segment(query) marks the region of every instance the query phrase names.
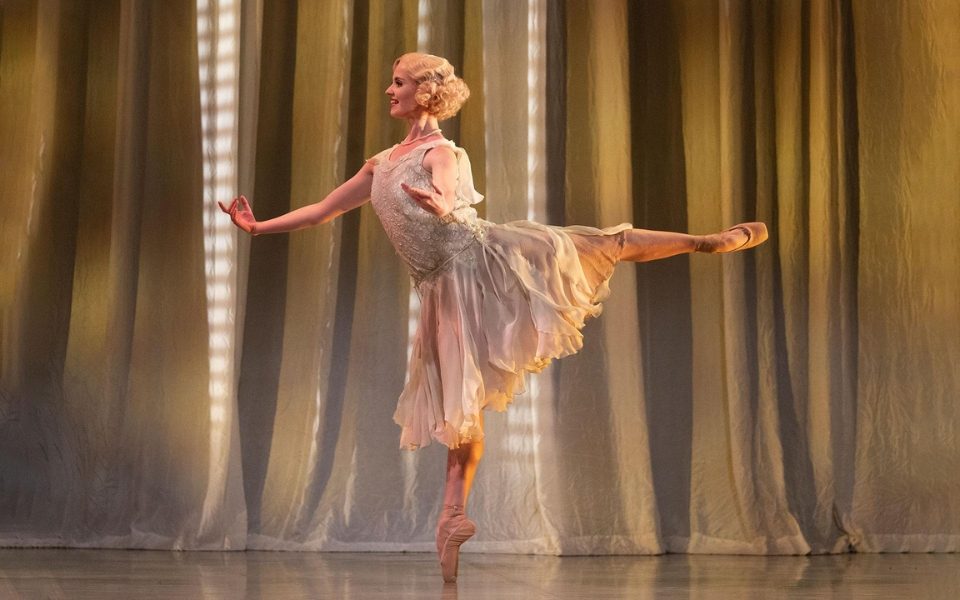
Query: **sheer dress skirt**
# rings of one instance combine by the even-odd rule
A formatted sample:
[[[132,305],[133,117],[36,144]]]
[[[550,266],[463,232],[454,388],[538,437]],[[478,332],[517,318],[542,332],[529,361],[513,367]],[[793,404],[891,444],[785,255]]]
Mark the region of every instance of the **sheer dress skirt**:
[[[610,291],[608,282],[621,255],[628,223],[602,229],[583,226],[556,227],[525,221],[496,224],[481,220],[482,233],[476,242],[416,283],[422,306],[409,364],[409,377],[394,414],[394,421],[402,428],[400,448],[413,450],[430,444],[434,439],[451,448],[484,438],[478,415],[483,408],[504,411],[514,396],[523,392],[525,373],[541,371],[551,360],[573,354],[582,348],[582,329],[587,318],[599,315]]]

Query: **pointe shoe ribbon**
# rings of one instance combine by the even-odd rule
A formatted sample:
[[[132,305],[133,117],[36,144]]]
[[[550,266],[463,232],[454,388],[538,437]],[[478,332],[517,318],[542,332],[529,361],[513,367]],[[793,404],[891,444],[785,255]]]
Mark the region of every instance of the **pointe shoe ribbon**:
[[[455,582],[457,577],[460,545],[474,535],[476,531],[476,524],[462,513],[453,515],[439,524],[437,534],[437,546],[442,574],[445,582]]]

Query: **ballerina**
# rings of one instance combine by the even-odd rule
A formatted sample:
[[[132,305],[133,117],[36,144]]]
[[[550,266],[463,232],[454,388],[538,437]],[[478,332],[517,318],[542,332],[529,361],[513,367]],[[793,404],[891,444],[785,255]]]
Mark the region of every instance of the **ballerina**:
[[[581,348],[584,319],[599,315],[615,265],[621,261],[644,262],[692,252],[724,253],[752,248],[768,238],[764,223],[742,223],[717,234],[699,235],[638,229],[627,223],[611,227],[548,226],[526,220],[497,224],[479,218],[473,206],[484,198],[474,189],[470,161],[465,151],[443,137],[438,122],[456,115],[470,91],[447,60],[430,54],[407,53],[394,61],[392,82],[387,90],[390,117],[407,121],[410,130],[404,140],[368,159],[355,175],[318,202],[258,223],[243,195],[221,207],[238,227],[253,235],[287,232],[325,223],[370,201],[397,253],[406,264],[421,300],[421,311],[408,370],[409,377],[392,418],[401,427],[400,448],[414,450],[437,440],[449,447],[443,507],[437,526],[437,550],[444,581],[456,581],[460,546],[476,532],[476,525],[464,514],[467,500],[483,450],[483,409],[505,410],[514,395],[522,391],[524,374],[542,370],[551,360],[575,353]]]

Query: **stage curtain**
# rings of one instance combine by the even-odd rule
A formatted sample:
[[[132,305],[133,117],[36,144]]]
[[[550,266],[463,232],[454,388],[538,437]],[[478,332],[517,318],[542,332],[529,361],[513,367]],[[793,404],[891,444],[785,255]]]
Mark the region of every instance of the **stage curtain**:
[[[210,460],[237,435],[211,416],[208,332],[204,262],[196,12],[193,0],[142,2],[10,2],[3,6],[0,69],[0,188],[2,195],[2,395],[0,407],[0,545],[244,548],[247,530],[238,450],[221,461]]]
[[[586,326],[584,350],[532,378],[507,412],[486,414],[486,447],[468,509],[480,530],[463,551],[588,554],[676,552],[766,554],[960,550],[960,223],[960,6],[951,0],[494,1],[384,0],[269,2],[240,2],[236,120],[235,183],[263,219],[319,200],[378,151],[402,139],[405,124],[389,120],[385,91],[396,56],[417,49],[447,56],[472,88],[461,115],[441,124],[446,135],[469,152],[486,219],[603,226],[628,221],[641,228],[711,233],[747,219],[767,222],[772,239],[754,251],[728,256],[698,255],[618,268],[603,315]],[[402,452],[391,416],[404,381],[410,329],[419,308],[407,275],[368,205],[312,230],[253,238],[219,229],[205,161],[212,138],[201,117],[217,118],[207,99],[222,93],[219,66],[198,51],[197,18],[222,10],[217,0],[148,1],[14,0],[0,10],[0,545],[163,548],[432,551],[447,458],[444,446]],[[210,260],[212,246],[230,255],[225,263]]]

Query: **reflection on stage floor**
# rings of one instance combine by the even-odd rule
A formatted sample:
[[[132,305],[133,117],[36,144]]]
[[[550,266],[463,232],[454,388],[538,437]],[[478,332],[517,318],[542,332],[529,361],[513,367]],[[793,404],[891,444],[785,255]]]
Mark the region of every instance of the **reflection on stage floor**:
[[[859,554],[773,557],[696,555],[569,557],[462,553],[458,584],[443,584],[434,555],[421,553],[167,552],[163,551],[38,549],[0,549],[0,598],[128,599],[233,598],[440,599],[573,599],[638,598],[663,599],[877,598],[952,599],[960,597],[960,554]]]

